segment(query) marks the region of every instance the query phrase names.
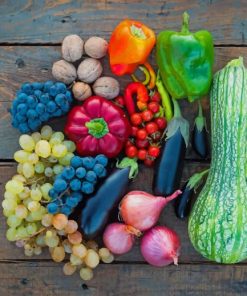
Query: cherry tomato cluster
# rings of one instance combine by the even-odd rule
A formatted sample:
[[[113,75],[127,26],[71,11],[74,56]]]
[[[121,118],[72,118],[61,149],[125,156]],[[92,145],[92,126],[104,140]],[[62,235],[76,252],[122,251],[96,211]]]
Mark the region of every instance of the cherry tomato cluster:
[[[159,156],[160,150],[160,142],[163,132],[166,127],[167,123],[164,117],[159,117],[160,107],[160,96],[158,92],[155,92],[151,97],[150,95],[148,102],[137,101],[137,108],[140,110],[130,115],[130,121],[132,125],[132,133],[130,138],[127,142],[125,148],[125,152],[128,157],[132,158],[136,157],[140,160],[144,161],[144,165],[150,166],[153,164],[155,159]]]

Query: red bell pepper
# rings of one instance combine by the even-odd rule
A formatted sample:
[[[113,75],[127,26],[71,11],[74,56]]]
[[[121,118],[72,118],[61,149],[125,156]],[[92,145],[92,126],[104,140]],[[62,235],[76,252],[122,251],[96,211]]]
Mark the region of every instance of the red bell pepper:
[[[134,100],[134,96],[136,96],[137,101],[137,105],[139,108],[141,102],[142,103],[147,103],[149,99],[147,88],[141,83],[139,82],[133,82],[128,84],[125,90],[124,97],[125,105],[130,115],[136,112],[135,104]]]
[[[77,150],[78,154],[87,156],[92,155],[103,154],[110,158],[116,157],[121,151],[131,132],[131,126],[123,110],[110,101],[98,96],[92,96],[85,101],[83,105],[74,107],[69,113],[67,122],[65,128],[65,133],[70,139],[76,143]]]

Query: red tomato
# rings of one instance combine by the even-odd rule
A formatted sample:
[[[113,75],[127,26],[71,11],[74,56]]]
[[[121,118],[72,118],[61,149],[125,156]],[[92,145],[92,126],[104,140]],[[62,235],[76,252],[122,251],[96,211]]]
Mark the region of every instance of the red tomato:
[[[151,120],[152,119],[154,114],[153,113],[153,112],[149,110],[146,110],[141,113],[141,114],[143,121],[147,122]]]
[[[155,119],[155,121],[157,124],[160,130],[161,129],[162,130],[166,128],[167,124],[166,119],[163,117],[159,117]]]
[[[154,113],[160,112],[159,111],[160,107],[159,103],[155,102],[150,102],[148,105],[148,109]]]
[[[150,146],[148,150],[148,153],[151,157],[156,158],[159,156],[160,152],[160,148],[156,146]]]
[[[125,143],[125,147],[128,147],[133,145],[134,144],[130,141],[132,140],[127,140],[126,145]]]
[[[151,97],[151,101],[159,103],[161,99],[161,97],[158,91],[156,91]]]
[[[145,129],[143,127],[142,129],[138,129],[137,134],[136,132],[136,137],[141,140],[145,140],[147,137],[147,133]]]
[[[136,139],[136,143],[135,141],[137,147],[140,148],[147,148],[149,144],[148,140],[146,139],[144,140]]]
[[[127,156],[127,157],[132,158],[136,157],[137,155],[138,150],[137,149],[133,144],[132,146],[130,146],[126,147],[125,152]]]
[[[154,160],[148,158],[144,160],[144,164],[149,167],[153,166],[154,162]]]
[[[140,125],[142,122],[142,117],[140,113],[135,113],[131,115],[130,119],[132,124],[136,126]]]
[[[150,122],[146,124],[145,128],[148,134],[150,135],[158,131],[159,127],[158,127],[157,123],[153,122]]]
[[[139,150],[137,155],[138,159],[143,160],[145,160],[147,155],[147,150],[145,149],[141,149]]]
[[[131,135],[135,137],[136,137],[138,129],[137,127],[133,126],[131,128]]]

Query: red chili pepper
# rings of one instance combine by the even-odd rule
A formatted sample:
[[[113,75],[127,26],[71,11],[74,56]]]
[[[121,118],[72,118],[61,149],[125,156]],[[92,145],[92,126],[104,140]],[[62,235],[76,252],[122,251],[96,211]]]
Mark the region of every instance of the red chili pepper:
[[[138,82],[133,82],[129,84],[128,84],[125,90],[124,96],[125,104],[126,107],[130,115],[136,112],[135,102],[134,99],[134,95],[136,95],[137,102],[141,102],[144,103],[148,102],[149,98],[147,89],[146,88],[142,83]]]
[[[101,153],[111,158],[117,156],[121,151],[131,132],[131,127],[123,111],[123,110],[110,101],[98,96],[92,96],[85,101],[82,106],[76,106],[70,111],[65,128],[65,132],[68,137],[76,143],[78,153],[82,155],[96,155]]]

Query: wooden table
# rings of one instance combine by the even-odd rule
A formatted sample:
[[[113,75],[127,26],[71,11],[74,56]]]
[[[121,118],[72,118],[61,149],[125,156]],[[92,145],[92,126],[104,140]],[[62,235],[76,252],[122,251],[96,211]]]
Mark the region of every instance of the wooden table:
[[[160,0],[149,1],[129,0],[72,1],[66,0],[55,1],[1,0],[0,5],[0,18],[1,22],[0,37],[0,180],[1,199],[3,198],[4,184],[16,172],[16,165],[13,159],[13,152],[18,149],[19,133],[10,125],[10,117],[7,111],[16,91],[24,81],[39,81],[51,79],[51,64],[60,58],[60,43],[67,34],[78,34],[85,39],[90,36],[97,35],[109,38],[111,30],[124,18],[132,18],[142,21],[158,32],[164,29],[180,30],[182,11],[187,10],[191,16],[191,31],[206,28],[213,33],[215,48],[215,70],[222,68],[230,59],[241,55],[247,59],[247,19],[247,0],[193,0],[189,1],[183,0],[166,1]],[[173,207],[169,206],[163,213],[159,223],[172,227],[179,233],[182,241],[182,251],[178,266],[171,266],[164,268],[154,268],[143,262],[138,245],[128,254],[118,257],[112,265],[101,264],[96,270],[94,279],[86,284],[81,281],[78,274],[70,277],[65,277],[62,272],[62,265],[51,261],[48,253],[30,259],[24,256],[23,252],[5,239],[6,224],[2,214],[0,226],[0,295],[100,295],[199,295],[247,295],[247,267],[245,262],[234,265],[221,265],[207,261],[194,250],[188,238],[187,229],[187,221],[180,221],[175,217]],[[193,173],[209,166],[209,161],[200,161],[189,147],[185,163],[182,183]],[[130,188],[151,191],[152,169],[141,168],[140,173],[136,181],[132,184]],[[182,101],[183,114],[192,123],[197,111],[196,103],[192,106]],[[209,104],[206,97],[202,103],[208,118],[209,112]],[[58,119],[53,125],[62,130],[64,120]],[[127,83],[128,77],[121,80],[123,86]]]

